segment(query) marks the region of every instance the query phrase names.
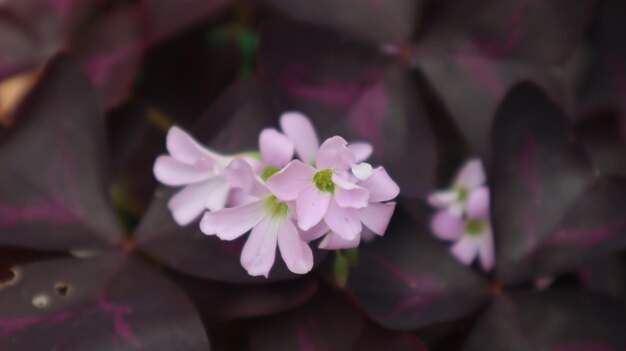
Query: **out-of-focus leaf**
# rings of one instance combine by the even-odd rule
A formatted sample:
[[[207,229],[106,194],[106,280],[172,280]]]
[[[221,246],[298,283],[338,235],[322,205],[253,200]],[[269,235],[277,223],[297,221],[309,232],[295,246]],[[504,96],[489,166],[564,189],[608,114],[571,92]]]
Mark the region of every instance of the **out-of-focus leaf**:
[[[240,254],[247,235],[233,241],[223,241],[214,236],[206,236],[200,231],[197,223],[182,227],[175,223],[167,206],[167,202],[176,190],[172,189],[162,189],[157,191],[156,196],[143,219],[136,233],[136,239],[140,249],[159,259],[163,263],[179,271],[198,277],[230,282],[267,282],[266,278],[249,276],[240,264]],[[251,150],[258,148],[258,136],[262,128],[276,126],[278,117],[256,78],[252,77],[241,80],[229,89],[199,122],[194,134],[201,142],[222,153],[231,153]],[[275,266],[269,276],[270,280],[292,279],[298,276],[287,270],[278,254]],[[314,260],[319,263],[325,253],[319,251]]]
[[[626,176],[626,113],[621,117],[617,111],[598,111],[593,115],[583,119],[576,126],[577,133],[598,172],[604,175],[613,175]]]
[[[361,45],[349,39],[340,37],[334,32],[294,24],[274,23],[267,26],[262,33],[260,45],[260,64],[278,108],[282,111],[297,110],[308,115],[318,129],[321,140],[339,134],[349,140],[360,140],[370,142],[374,147],[373,164],[382,164],[399,184],[403,194],[410,197],[424,196],[433,188],[436,166],[436,151],[432,130],[419,94],[406,69],[382,57],[377,48]]]
[[[116,254],[110,254],[88,259],[60,259],[32,263],[17,267],[19,275],[14,285],[0,287],[0,348],[4,350],[24,351],[49,349],[94,350],[114,349],[131,350],[209,350],[209,344],[201,322],[192,305],[180,290],[140,262],[132,258]]]
[[[366,321],[363,317],[345,297],[325,287],[320,289],[315,297],[304,305],[292,311],[271,317],[255,319],[248,322],[250,345],[250,350],[255,351],[271,350],[276,351],[310,351],[314,350],[343,351],[353,350],[358,351],[390,350],[399,351],[425,351],[426,347],[418,338],[411,334],[384,330],[377,326]]]
[[[184,277],[175,280],[177,284],[191,299],[204,320],[219,322],[236,319],[257,317],[274,314],[295,308],[310,299],[318,289],[318,281],[316,277],[308,276],[288,281],[263,284],[230,284],[206,280],[192,279]]]
[[[146,15],[149,21],[149,42],[154,43],[160,41],[197,23],[221,9],[231,2],[231,0],[187,0],[183,1],[171,0],[143,0],[143,5],[146,11]]]
[[[596,23],[591,38],[593,51],[590,56],[591,62],[577,86],[575,100],[578,112],[585,115],[599,108],[611,108],[620,111],[622,117],[626,116],[626,48],[623,44],[626,40],[626,2],[619,0],[607,0],[601,2],[596,19]]]
[[[458,1],[444,0],[445,4],[442,16],[428,33],[424,44],[441,48],[443,46],[461,53],[473,53],[496,58],[510,58],[554,64],[562,64],[582,43],[583,37],[595,11],[597,0],[584,0],[573,2],[566,0],[485,0],[470,0]]]
[[[330,28],[357,38],[374,44],[401,43],[409,39],[412,33],[418,14],[423,4],[423,0],[398,0],[394,1],[374,0],[319,0],[314,2],[304,1],[276,0],[268,0],[268,2],[295,19],[305,22]]]
[[[503,102],[496,115],[492,135],[494,155],[494,168],[492,180],[492,217],[496,241],[497,275],[508,280],[520,277],[527,260],[555,226],[557,226],[570,208],[593,181],[590,163],[581,148],[576,142],[575,135],[565,119],[563,113],[540,89],[529,83],[522,83],[513,88]]]
[[[0,244],[45,249],[83,249],[118,244],[122,239],[122,232],[108,202],[104,188],[106,176],[104,149],[103,117],[96,94],[87,80],[70,61],[61,56],[52,60],[39,81],[16,112],[17,122],[7,134],[0,148]]]
[[[74,45],[77,56],[81,62],[82,67],[98,90],[104,105],[109,107],[115,105],[128,95],[130,87],[134,81],[144,49],[144,25],[139,7],[135,5],[125,5],[117,8],[100,19],[75,41]]]
[[[489,293],[489,287],[485,279],[470,269],[457,262],[442,243],[437,242],[425,226],[428,222],[426,214],[417,223],[401,212],[397,211],[385,236],[367,244],[363,244],[359,251],[359,258],[355,268],[351,270],[348,279],[347,288],[373,319],[385,327],[410,330],[463,316],[477,309],[479,305],[487,300]]]
[[[626,308],[622,303],[606,296],[571,290],[558,290],[553,292],[539,293],[514,293],[502,296],[495,300],[472,331],[463,349],[465,351],[526,351],[530,350],[543,351],[618,351],[626,349]]]
[[[506,60],[459,51],[442,50],[436,47],[424,45],[418,49],[417,63],[451,114],[455,122],[470,145],[473,154],[481,156],[488,163],[490,154],[489,135],[497,107],[511,87],[521,80],[530,80],[542,86],[554,99],[561,101],[565,99],[565,87],[560,75],[559,69],[520,61]]]
[[[605,293],[621,299],[626,298],[626,263],[624,257],[620,254],[615,254],[600,258],[579,269],[578,276],[583,286],[594,291]]]

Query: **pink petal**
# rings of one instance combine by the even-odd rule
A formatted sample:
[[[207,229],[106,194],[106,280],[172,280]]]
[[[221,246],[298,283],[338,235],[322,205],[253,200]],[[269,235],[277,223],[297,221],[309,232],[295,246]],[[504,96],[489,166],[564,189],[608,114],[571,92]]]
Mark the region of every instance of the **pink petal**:
[[[298,196],[299,192],[306,187],[312,185],[313,177],[316,171],[312,166],[305,164],[298,160],[293,160],[285,168],[272,176],[267,181],[267,186],[269,189],[275,196],[283,201],[288,201],[295,200]]]
[[[278,244],[281,255],[289,270],[293,272],[293,273],[302,274],[309,272],[313,266],[313,256],[312,251],[306,242],[302,240],[296,228],[290,219],[284,219],[278,231]]]
[[[354,154],[356,158],[355,162],[359,163],[364,161],[368,159],[371,155],[373,152],[373,148],[371,144],[364,142],[353,142],[348,145],[348,147]]]
[[[373,173],[373,169],[371,165],[367,163],[363,162],[356,164],[351,167],[352,173],[358,180],[365,180],[371,177]]]
[[[208,196],[206,197],[205,206],[208,210],[212,211],[216,211],[220,210],[224,208],[228,199],[229,193],[231,188],[227,181],[222,177],[215,177],[209,181],[207,181],[211,183],[211,189],[207,190]]]
[[[252,202],[258,201],[259,198],[254,196],[250,196],[241,189],[237,188],[232,188],[229,193],[225,207],[236,207],[251,203]]]
[[[320,243],[319,248],[329,250],[346,249],[358,247],[360,243],[361,236],[359,235],[355,236],[355,238],[351,240],[347,240],[343,238],[339,235],[333,232],[329,232]]]
[[[315,160],[316,154],[319,148],[319,142],[314,128],[310,120],[302,114],[297,112],[287,112],[282,114],[280,121],[281,128],[284,133],[293,143],[298,157],[304,162],[308,164],[313,164]]]
[[[450,252],[461,262],[465,265],[469,266],[472,262],[478,253],[478,246],[476,242],[470,237],[464,236],[451,247]]]
[[[263,208],[263,200],[236,207],[223,209],[218,211],[205,213],[200,223],[200,228],[202,232],[208,235],[216,235],[223,240],[233,240],[244,234],[261,221],[266,214]]]
[[[162,156],[157,157],[153,169],[153,173],[158,181],[164,184],[172,186],[179,186],[199,182],[205,180],[214,176],[213,168],[202,165],[200,167],[193,165],[183,163],[169,156],[162,155]]]
[[[486,180],[484,170],[482,163],[480,159],[472,159],[467,161],[457,175],[455,179],[455,185],[459,186],[463,186],[469,190],[473,189],[484,184]]]
[[[257,197],[262,197],[270,193],[269,191],[263,183],[261,179],[256,175],[251,165],[247,162],[240,158],[235,158],[224,171],[224,177],[232,187],[241,189],[248,194]]]
[[[197,142],[193,137],[177,126],[174,126],[169,129],[166,139],[166,144],[168,152],[176,159],[185,163],[192,164],[199,160],[205,159],[210,160],[217,158],[221,158],[221,156],[208,150]]]
[[[467,215],[469,218],[484,219],[489,218],[489,214],[490,208],[489,204],[490,202],[490,193],[488,187],[482,186],[470,192],[466,207]]]
[[[332,179],[336,186],[335,191],[335,199],[340,207],[365,208],[369,203],[369,191],[366,189],[344,179],[333,173]]]
[[[368,207],[363,208],[358,211],[360,219],[364,225],[378,235],[383,236],[388,226],[396,206],[395,202],[390,203],[370,203]]]
[[[342,171],[350,169],[352,165],[356,163],[356,158],[353,152],[348,149],[346,140],[339,136],[335,136],[326,140],[320,147],[316,156],[316,167],[319,169],[332,169],[336,171]]]
[[[304,231],[300,230],[300,235],[303,240],[307,242],[309,242],[317,239],[321,237],[328,232],[329,229],[325,222],[321,221],[319,223],[310,229],[306,231]]]
[[[298,221],[298,226],[303,230],[308,230],[319,223],[327,212],[331,198],[330,194],[321,192],[311,184],[301,191],[296,201],[296,209]]]
[[[458,197],[458,192],[454,190],[445,190],[441,191],[435,191],[429,196],[427,200],[430,205],[434,207],[442,209],[442,208],[446,208],[450,206],[456,202]]]
[[[431,220],[431,229],[437,238],[444,240],[457,240],[463,235],[464,225],[462,218],[454,214],[447,210],[441,210],[434,215]]]
[[[354,240],[357,235],[362,231],[362,226],[357,209],[350,208],[340,208],[335,201],[331,201],[327,212],[323,219],[331,230],[335,232],[346,240]]]
[[[268,128],[262,131],[259,138],[259,146],[263,161],[267,164],[276,167],[282,167],[292,160],[294,152],[294,145],[288,137],[274,129]]]
[[[174,220],[180,225],[187,225],[193,221],[205,211],[208,199],[213,198],[214,208],[224,207],[227,197],[227,192],[220,191],[216,192],[219,186],[223,184],[223,180],[218,177],[216,177],[206,181],[189,185],[185,187],[174,195],[168,202],[168,207],[172,213]]]
[[[481,240],[478,245],[479,247],[479,259],[481,266],[484,271],[488,272],[492,270],[495,264],[495,253],[493,237],[490,228],[481,238]]]
[[[277,237],[281,224],[281,220],[276,219],[271,216],[265,216],[252,230],[250,235],[243,248],[240,260],[241,264],[251,276],[258,276],[262,275],[268,277],[270,271],[274,263],[276,251]]]
[[[358,183],[361,186],[369,190],[370,196],[369,202],[379,202],[391,200],[398,196],[400,191],[399,187],[391,178],[383,167],[377,167],[373,172],[371,177]]]

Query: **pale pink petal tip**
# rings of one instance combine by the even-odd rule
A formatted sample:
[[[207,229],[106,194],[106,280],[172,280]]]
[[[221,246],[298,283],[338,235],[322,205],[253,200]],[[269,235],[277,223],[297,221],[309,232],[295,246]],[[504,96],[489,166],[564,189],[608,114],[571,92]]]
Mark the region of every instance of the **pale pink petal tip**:
[[[298,112],[284,112],[280,119],[280,125],[283,132],[292,142],[299,158],[304,162],[312,165],[315,160],[316,154],[319,148],[319,141],[313,125],[309,119],[304,115]]]
[[[312,251],[306,242],[302,240],[296,228],[289,219],[284,219],[281,224],[278,230],[278,244],[281,255],[289,270],[297,274],[304,274],[310,271],[313,266],[313,256]]]
[[[485,219],[489,218],[490,204],[490,195],[488,187],[482,186],[470,192],[466,208],[468,218],[481,219]]]
[[[464,237],[459,240],[452,246],[450,250],[453,256],[457,258],[461,262],[465,265],[469,266],[478,254],[479,249],[477,244],[472,239],[467,237]]]
[[[262,131],[259,138],[259,146],[263,161],[269,165],[276,167],[282,167],[292,160],[294,153],[294,145],[288,137],[274,129],[268,128]]]
[[[373,147],[371,144],[364,142],[353,142],[348,145],[348,147],[354,154],[356,158],[356,162],[362,162],[366,160],[372,155],[373,151]]]
[[[318,169],[332,169],[336,171],[344,171],[350,169],[356,162],[356,157],[352,151],[347,147],[348,143],[345,139],[339,136],[333,136],[322,143],[316,155],[316,164]]]
[[[296,199],[301,190],[313,184],[313,177],[316,171],[313,167],[298,160],[295,160],[290,162],[287,166],[277,173],[268,178],[267,182],[267,186],[272,193],[278,198],[283,201],[291,201]]]
[[[459,172],[455,180],[455,184],[458,186],[462,186],[468,189],[473,189],[482,185],[486,182],[486,178],[482,162],[481,160],[476,158],[477,159],[471,159],[465,163],[465,164]]]
[[[458,240],[463,234],[464,224],[463,220],[456,215],[450,212],[445,210],[441,210],[434,215],[431,220],[431,229],[437,238],[444,240]]]

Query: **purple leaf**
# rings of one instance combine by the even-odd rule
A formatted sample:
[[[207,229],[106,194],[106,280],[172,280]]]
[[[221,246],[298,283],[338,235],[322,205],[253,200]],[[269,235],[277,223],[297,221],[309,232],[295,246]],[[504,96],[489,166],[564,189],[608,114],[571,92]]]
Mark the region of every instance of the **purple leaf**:
[[[412,82],[408,71],[395,63],[384,59],[376,48],[361,45],[341,37],[332,32],[294,24],[276,23],[266,27],[261,36],[260,58],[261,68],[267,79],[271,93],[281,111],[298,110],[309,116],[317,126],[321,140],[339,134],[349,140],[360,140],[370,142],[374,147],[373,164],[383,164],[398,184],[403,194],[412,197],[426,195],[432,188],[434,181],[436,154],[433,133],[420,96]]]
[[[576,142],[573,131],[560,110],[541,90],[529,83],[522,83],[513,88],[504,100],[496,115],[493,130],[494,167],[492,181],[492,216],[496,243],[497,275],[506,280],[513,280],[526,275],[522,266],[527,265],[525,261],[558,224],[577,199],[585,192],[592,182],[592,171],[589,161],[580,146]]]
[[[230,242],[221,240],[214,236],[207,236],[200,231],[197,223],[182,227],[175,223],[166,203],[175,191],[169,190],[159,190],[136,232],[136,239],[139,249],[154,256],[167,265],[177,270],[193,276],[223,281],[240,283],[245,282],[268,282],[264,277],[250,277],[240,264],[241,249],[248,236]],[[222,96],[201,120],[193,133],[201,142],[206,143],[212,148],[224,153],[240,152],[257,149],[259,132],[266,127],[276,127],[278,116],[255,77],[250,77],[237,83]],[[269,276],[270,280],[292,279],[298,276],[289,272],[284,265],[281,258],[277,254],[275,266]],[[325,253],[319,251],[314,261],[318,264]]]
[[[605,296],[571,290],[558,290],[545,293],[515,293],[501,296],[494,301],[469,336],[462,351],[488,350],[493,351],[526,351],[530,350],[571,351],[620,351],[626,349],[626,336],[623,332],[626,328],[626,308],[621,302]]]
[[[191,303],[176,287],[137,260],[117,254],[110,254],[88,259],[57,259],[28,264],[14,268],[18,274],[14,283],[0,288],[0,348],[18,351],[52,349],[92,350],[102,349],[143,350],[169,350],[180,349],[209,350],[209,344],[201,322]]]
[[[83,34],[74,43],[75,50],[83,69],[99,92],[103,104],[108,107],[116,105],[127,96],[137,73],[144,48],[144,27],[139,6],[127,5],[117,8],[92,25],[87,32]]]
[[[146,10],[146,15],[149,21],[148,25],[149,31],[149,43],[155,43],[161,41],[197,23],[221,9],[231,2],[230,0],[185,0],[181,1],[171,0],[143,0],[144,6]]]
[[[56,57],[47,67],[39,81],[16,112],[17,122],[8,133],[0,146],[0,163],[3,170],[0,175],[0,244],[45,249],[80,249],[116,245],[122,241],[122,231],[108,203],[105,188],[105,171],[103,118],[96,94],[87,80],[72,63],[62,57]]]
[[[304,305],[294,310],[275,316],[248,321],[250,344],[251,351],[279,350],[302,351],[368,351],[373,350],[416,351],[425,351],[427,347],[413,334],[387,331],[372,323],[367,322],[363,317],[345,297],[327,287],[323,287],[318,292],[315,297]]]
[[[437,242],[423,225],[428,222],[424,214],[418,224],[401,213],[396,213],[385,236],[360,247],[357,266],[349,272],[347,288],[373,319],[385,327],[409,330],[460,317],[470,313],[488,299],[489,289],[486,280],[458,262],[447,252],[443,243]]]
[[[583,287],[595,291],[611,295],[618,298],[626,299],[626,267],[624,257],[620,254],[615,254],[597,259],[582,267],[578,271],[578,277]]]
[[[626,176],[626,114],[620,115],[615,111],[599,111],[594,114],[583,119],[576,125],[576,130],[580,139],[598,172],[603,175],[611,175]]]
[[[395,43],[402,43],[409,39],[413,31],[418,12],[422,8],[423,0],[398,0],[394,1],[374,0],[319,0],[314,2],[282,0],[269,0],[269,3],[281,10],[294,19],[336,30],[343,34],[347,34],[356,38],[376,44]]]
[[[510,58],[524,61],[528,60],[554,64],[563,64],[581,44],[585,32],[592,18],[598,0],[583,0],[573,3],[567,0],[477,0],[451,1],[444,1],[443,15],[428,32],[424,44],[439,47],[444,46],[455,51],[478,54],[495,58]]]

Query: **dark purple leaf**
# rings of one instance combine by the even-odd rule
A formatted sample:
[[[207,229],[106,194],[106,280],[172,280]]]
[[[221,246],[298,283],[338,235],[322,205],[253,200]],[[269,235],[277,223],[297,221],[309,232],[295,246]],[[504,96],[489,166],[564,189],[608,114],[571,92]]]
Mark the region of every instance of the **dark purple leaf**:
[[[487,300],[489,292],[487,282],[481,276],[459,263],[447,252],[443,243],[437,242],[425,226],[427,216],[422,214],[420,222],[415,222],[397,210],[385,237],[368,244],[363,244],[359,250],[358,264],[351,270],[348,277],[347,288],[373,319],[385,327],[409,330],[460,317],[477,309],[479,305]]]
[[[494,301],[471,333],[463,349],[465,351],[526,351],[531,350],[544,351],[620,351],[626,349],[626,308],[621,302],[605,296],[571,290],[564,290],[544,293],[515,293],[501,296]]]
[[[204,320],[219,322],[236,319],[256,317],[270,315],[292,309],[304,303],[314,295],[318,287],[318,281],[316,277],[309,276],[288,281],[263,284],[230,284],[218,282],[185,278],[177,279],[177,285],[186,292],[202,316]]]
[[[115,105],[127,96],[137,73],[144,48],[144,22],[139,6],[127,5],[116,8],[91,26],[88,31],[83,34],[75,41],[74,46],[77,56],[81,62],[82,67],[98,90],[104,105],[108,107]]]
[[[25,351],[50,349],[77,350],[209,350],[209,344],[201,322],[191,303],[175,286],[135,259],[116,254],[109,254],[88,259],[60,259],[28,264],[15,268],[18,273],[15,283],[0,288],[0,348],[4,350]]]
[[[580,122],[576,127],[578,135],[598,172],[604,175],[613,175],[626,176],[626,113],[622,117],[614,111],[599,111],[593,115],[583,119]]]
[[[578,276],[582,285],[586,288],[611,295],[618,298],[626,299],[626,267],[624,257],[620,254],[614,254],[595,260],[578,270]]]
[[[492,217],[496,241],[497,275],[506,280],[513,280],[523,275],[521,267],[527,264],[526,260],[547,236],[561,221],[563,217],[576,200],[584,193],[592,181],[592,170],[587,157],[576,142],[575,135],[565,119],[563,113],[540,89],[529,83],[522,83],[513,88],[501,105],[496,115],[493,130],[494,169],[492,181]]]
[[[87,80],[71,62],[62,57],[57,57],[48,66],[41,79],[16,112],[17,122],[7,134],[0,148],[0,163],[3,170],[0,175],[0,244],[43,249],[80,249],[119,244],[123,238],[121,229],[108,203],[105,188],[105,171],[103,118],[96,94]]]
[[[416,20],[423,4],[423,0],[398,0],[394,1],[372,0],[319,0],[314,2],[282,0],[268,0],[268,2],[295,19],[333,29],[337,31],[374,44],[402,43],[409,39],[413,31]]]
[[[422,196],[431,191],[434,181],[436,154],[432,130],[419,94],[406,69],[382,57],[376,48],[360,45],[331,32],[294,24],[276,23],[266,27],[261,36],[260,60],[261,67],[280,111],[295,110],[302,111],[312,119],[322,140],[335,135],[341,135],[349,141],[358,140],[370,142],[374,147],[373,164],[382,164],[399,184],[403,194],[411,197]]]
[[[4,78],[33,66],[40,60],[38,59],[42,54],[43,48],[29,32],[28,28],[20,18],[16,18],[13,14],[0,8],[0,78]]]
[[[475,0],[455,1],[446,0],[442,16],[427,34],[424,44],[438,47],[445,46],[456,51],[471,53],[497,58],[511,58],[557,64],[561,64],[569,58],[571,54],[581,46],[584,33],[592,18],[598,0],[584,0],[573,2],[566,0]]]
[[[626,3],[620,0],[606,0],[600,4],[595,26],[591,36],[593,50],[590,59],[591,63],[583,73],[582,79],[577,83],[575,101],[579,112],[585,115],[599,108],[611,108],[619,111],[622,117],[626,116],[626,48],[623,44],[626,40]]]
[[[221,9],[231,2],[230,0],[186,0],[182,2],[174,0],[143,0],[143,5],[146,11],[146,15],[149,21],[149,42],[155,43],[163,40],[197,23]]]
[[[345,297],[327,287],[322,287],[315,297],[304,305],[292,311],[271,317],[255,319],[248,322],[248,327],[250,335],[250,351],[279,350],[302,351],[322,350],[327,351],[346,351],[350,350],[359,351],[389,350],[400,351],[425,351],[426,347],[418,338],[411,334],[384,330],[378,326],[366,321],[363,317]]]
[[[200,231],[197,223],[182,227],[175,223],[166,205],[174,190],[159,190],[136,232],[137,243],[141,250],[153,255],[165,264],[181,272],[198,277],[230,282],[268,282],[264,277],[250,277],[241,265],[239,257],[247,236],[231,242],[223,241],[214,236],[206,236]],[[259,132],[266,127],[276,126],[278,116],[273,109],[255,77],[250,77],[237,83],[223,95],[198,124],[194,134],[198,139],[219,152],[230,153],[247,151],[257,149]],[[298,277],[286,269],[279,254],[277,255],[275,267],[269,275],[269,280],[283,280]],[[324,254],[318,252],[315,259],[318,264]],[[226,118],[228,122],[224,125]]]
[[[497,107],[511,87],[521,80],[530,80],[540,85],[550,93],[551,97],[559,101],[565,101],[565,85],[558,75],[557,69],[525,62],[498,59],[482,55],[444,49],[432,45],[418,48],[417,63],[449,111],[460,130],[467,140],[473,153],[486,159],[490,153],[489,135]]]

